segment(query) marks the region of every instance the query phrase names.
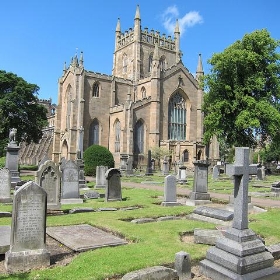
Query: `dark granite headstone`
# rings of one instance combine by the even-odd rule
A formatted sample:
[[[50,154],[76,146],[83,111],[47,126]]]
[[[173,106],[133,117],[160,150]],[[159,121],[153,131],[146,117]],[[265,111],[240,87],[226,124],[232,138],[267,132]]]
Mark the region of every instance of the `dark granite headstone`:
[[[10,250],[5,255],[5,266],[8,272],[11,273],[22,272],[43,267],[46,267],[50,265],[50,254],[46,249],[46,225],[47,195],[46,191],[34,182],[30,181],[24,185],[14,194],[12,223],[11,228]]]
[[[108,170],[107,170],[105,174],[105,177],[107,181],[106,191],[105,198],[106,201],[114,201],[118,200],[121,201],[122,199],[121,180],[121,174],[119,169],[112,168]]]

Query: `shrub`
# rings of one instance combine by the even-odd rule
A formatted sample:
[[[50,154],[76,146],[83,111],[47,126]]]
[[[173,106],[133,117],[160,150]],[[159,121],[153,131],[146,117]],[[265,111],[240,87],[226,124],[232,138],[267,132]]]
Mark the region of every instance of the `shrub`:
[[[93,145],[89,147],[84,151],[84,167],[85,175],[91,176],[95,176],[96,174],[96,166],[106,166],[109,168],[113,168],[114,166],[114,159],[112,153],[106,148],[102,146],[98,145]]]
[[[0,168],[4,168],[6,163],[6,157],[1,157],[0,160]]]

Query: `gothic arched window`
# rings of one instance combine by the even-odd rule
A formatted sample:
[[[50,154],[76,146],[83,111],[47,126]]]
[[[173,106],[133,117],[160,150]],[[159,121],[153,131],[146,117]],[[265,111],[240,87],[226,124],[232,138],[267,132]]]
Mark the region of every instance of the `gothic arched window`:
[[[97,119],[94,119],[90,126],[89,133],[89,146],[95,144],[99,145],[99,123]]]
[[[127,73],[127,71],[128,59],[126,54],[124,54],[123,57],[123,73]]]
[[[146,91],[145,87],[142,87],[141,90],[141,97],[144,98],[146,97]]]
[[[186,149],[183,153],[183,162],[188,162],[189,160],[189,151],[187,150]]]
[[[135,123],[134,134],[134,153],[139,154],[144,153],[144,124],[142,120],[138,120],[136,124]]]
[[[186,104],[185,100],[179,92],[176,92],[170,99],[168,106],[168,139],[173,140],[185,140],[186,138]]]
[[[99,97],[99,87],[100,89],[99,84],[98,82],[95,82],[93,86],[92,96],[95,97]]]
[[[119,120],[118,119],[115,123],[115,152],[120,152],[120,145],[121,129],[121,125]]]
[[[159,63],[160,71],[162,71],[166,69],[166,60],[164,56],[163,55],[160,59]]]

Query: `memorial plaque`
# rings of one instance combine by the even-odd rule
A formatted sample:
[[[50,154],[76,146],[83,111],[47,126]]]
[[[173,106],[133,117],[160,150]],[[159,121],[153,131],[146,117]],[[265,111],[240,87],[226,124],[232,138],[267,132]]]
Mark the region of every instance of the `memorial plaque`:
[[[127,244],[127,241],[116,236],[99,229],[86,224],[80,225],[63,226],[53,227],[47,227],[47,234],[60,242],[71,249],[78,252],[83,251],[104,247],[122,245]]]
[[[7,203],[12,201],[11,194],[11,177],[9,169],[5,168],[1,168],[3,169],[0,169],[0,203]]]

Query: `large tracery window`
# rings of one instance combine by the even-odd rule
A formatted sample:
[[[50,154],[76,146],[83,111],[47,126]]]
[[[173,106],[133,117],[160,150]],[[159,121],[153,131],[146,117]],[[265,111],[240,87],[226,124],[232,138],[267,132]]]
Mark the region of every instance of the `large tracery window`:
[[[171,98],[169,102],[168,109],[168,139],[171,140],[185,140],[186,138],[186,104],[185,100],[179,92],[176,92]]]
[[[120,144],[121,128],[120,121],[117,120],[115,123],[115,152],[120,152]]]

